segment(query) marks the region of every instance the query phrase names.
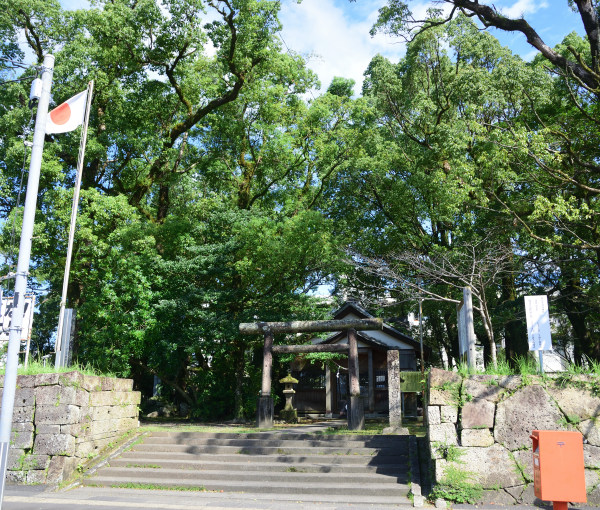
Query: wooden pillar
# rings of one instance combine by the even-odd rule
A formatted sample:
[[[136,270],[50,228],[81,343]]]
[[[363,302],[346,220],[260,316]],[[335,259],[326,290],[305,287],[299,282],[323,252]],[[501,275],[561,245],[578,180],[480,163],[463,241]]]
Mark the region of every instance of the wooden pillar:
[[[263,363],[262,382],[261,393],[257,407],[257,428],[271,428],[273,425],[273,400],[271,396],[271,389],[273,349],[273,332],[269,329],[264,331]]]
[[[332,418],[333,398],[332,386],[331,371],[330,366],[326,363],[325,374],[326,396],[325,409],[326,407],[325,413],[327,418]]]
[[[359,371],[358,351],[356,330],[350,328],[348,331],[349,354],[348,361],[348,367],[350,383],[350,396],[360,396]]]
[[[373,350],[369,347],[368,352],[368,405],[370,413],[374,413],[375,409],[375,385],[373,363]]]
[[[399,351],[395,350],[389,350],[387,353],[388,390],[389,408],[389,421],[390,427],[402,427],[402,408],[400,384],[400,374]]]
[[[348,411],[348,428],[351,430],[364,430],[364,411],[361,397],[360,396],[359,371],[358,349],[356,329],[349,329],[347,333],[348,337],[349,351],[348,366],[350,381],[350,405]]]
[[[261,396],[270,396],[271,392],[271,380],[273,352],[272,354],[273,346],[273,334],[271,330],[267,330],[264,335],[263,360],[262,387]]]

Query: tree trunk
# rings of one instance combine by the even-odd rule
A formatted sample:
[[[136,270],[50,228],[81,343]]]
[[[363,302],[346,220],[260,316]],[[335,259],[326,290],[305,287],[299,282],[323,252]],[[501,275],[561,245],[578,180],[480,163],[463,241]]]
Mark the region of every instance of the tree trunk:
[[[234,352],[233,366],[235,367],[235,381],[234,404],[234,421],[242,423],[245,421],[245,412],[243,399],[244,377],[246,368],[245,365],[245,356],[244,345],[238,345]]]
[[[510,275],[503,276],[501,287],[502,292],[501,297],[502,305],[504,309],[504,313],[507,318],[504,323],[505,354],[506,360],[510,367],[516,369],[516,357],[527,356],[528,350],[527,335],[526,324],[524,318],[518,319],[519,313],[524,310],[524,303],[523,299],[517,299],[514,277]]]

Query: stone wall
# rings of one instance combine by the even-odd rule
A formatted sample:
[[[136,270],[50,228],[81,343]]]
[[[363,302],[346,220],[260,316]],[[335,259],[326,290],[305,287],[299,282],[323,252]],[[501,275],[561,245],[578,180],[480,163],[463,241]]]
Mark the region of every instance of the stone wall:
[[[129,430],[138,427],[138,407],[141,393],[132,391],[133,380],[91,376],[76,372],[20,376],[17,379],[17,387],[13,417],[13,428],[9,455],[7,481],[19,483],[42,484],[56,484],[68,478],[78,466],[92,459],[105,447]]]
[[[426,419],[428,423],[428,435],[436,484],[448,481],[448,473],[464,473],[469,482],[484,487],[482,502],[499,504],[534,503],[532,454],[530,434],[534,430],[575,430],[583,433],[586,482],[589,504],[600,505],[600,423],[595,421],[600,415],[600,380],[597,376],[563,375],[546,377],[534,376],[504,376],[474,375],[463,379],[459,374],[432,368],[428,379]]]

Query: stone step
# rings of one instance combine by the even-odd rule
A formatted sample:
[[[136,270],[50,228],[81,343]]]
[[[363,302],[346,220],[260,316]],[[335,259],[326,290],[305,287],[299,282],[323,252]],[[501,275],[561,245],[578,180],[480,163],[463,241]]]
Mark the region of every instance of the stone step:
[[[366,448],[362,447],[354,448],[348,446],[342,447],[331,447],[321,446],[317,447],[303,446],[261,446],[259,442],[252,446],[201,445],[152,443],[144,442],[133,447],[133,451],[166,451],[203,454],[229,454],[252,455],[293,455],[302,456],[309,455],[313,456],[322,455],[355,456],[382,457],[397,456],[402,452],[396,449],[386,448]]]
[[[145,467],[117,467],[112,465],[98,470],[98,476],[127,480],[136,480],[144,478],[158,480],[164,479],[189,480],[199,485],[209,481],[225,480],[242,482],[284,482],[290,485],[303,484],[319,484],[328,483],[332,485],[347,484],[379,484],[383,485],[388,484],[398,485],[408,481],[405,475],[401,477],[370,472],[356,473],[339,472],[335,473],[321,473],[299,472],[296,467],[288,468],[288,471],[272,472],[241,470],[191,470]]]
[[[372,435],[350,434],[345,435],[337,434],[312,434],[288,432],[269,432],[247,433],[205,432],[186,432],[156,431],[149,437],[173,437],[183,441],[194,438],[215,439],[248,439],[269,440],[273,439],[278,440],[295,440],[306,441],[315,440],[337,442],[335,441],[354,442],[383,443],[387,444],[398,443],[404,443],[408,444],[408,436],[396,435]]]
[[[140,455],[136,452],[127,452],[117,459],[113,459],[110,463],[111,467],[126,467],[155,466],[166,469],[199,470],[205,471],[223,469],[225,465],[230,470],[258,471],[265,472],[285,472],[294,466],[298,471],[310,473],[378,473],[388,475],[406,476],[408,469],[407,463],[375,465],[359,464],[336,464],[324,462],[319,459],[312,459],[301,458],[299,462],[294,463],[289,460],[270,462],[268,458],[261,456],[261,462],[246,460],[239,461],[239,456],[225,462],[221,456],[214,457],[214,461],[203,456],[198,456],[178,455],[176,459],[171,455]]]
[[[408,443],[393,441],[372,440],[370,441],[347,441],[343,439],[334,440],[324,440],[312,438],[304,440],[300,439],[276,438],[267,439],[249,438],[232,438],[214,437],[206,438],[202,437],[150,436],[143,442],[146,444],[182,444],[200,446],[225,446],[254,447],[258,445],[262,447],[286,447],[335,448],[358,449],[360,448],[387,449],[399,451],[407,447]]]
[[[256,464],[267,463],[300,464],[311,464],[309,463],[336,465],[381,466],[388,466],[408,462],[408,455],[386,456],[344,455],[285,455],[281,454],[269,455],[243,455],[238,453],[228,454],[217,454],[198,452],[190,452],[188,447],[179,448],[180,452],[169,448],[162,450],[155,448],[140,448],[141,444],[137,446],[122,456],[130,455],[147,458],[149,462],[160,460],[180,459],[201,461],[206,460],[224,463],[236,463],[243,462]]]
[[[374,508],[408,505],[409,455],[409,442],[407,436],[341,436],[323,437],[312,434],[284,433],[268,433],[230,434],[171,432],[152,433],[112,462],[110,467],[101,468],[92,478],[84,480],[86,485],[156,489],[172,487],[185,491],[202,489],[211,494],[227,493],[232,498],[236,492],[249,498],[260,497],[282,501],[282,508],[286,506],[285,502],[304,502],[316,505],[328,502],[355,507],[362,504]]]
[[[304,483],[292,484],[284,482],[266,480],[256,481],[239,481],[227,479],[211,481],[163,478],[159,480],[151,477],[139,477],[134,480],[130,478],[122,479],[117,477],[96,475],[92,478],[84,480],[85,485],[120,487],[128,487],[143,486],[147,488],[155,488],[178,487],[184,489],[200,487],[208,491],[241,492],[260,492],[266,494],[281,494],[305,496],[330,495],[337,495],[347,497],[352,501],[355,496],[388,497],[398,498],[400,502],[404,502],[407,496],[409,488],[407,484],[371,483],[367,485],[357,485],[349,483],[339,483],[333,485],[327,482],[321,483],[313,483],[308,486]]]

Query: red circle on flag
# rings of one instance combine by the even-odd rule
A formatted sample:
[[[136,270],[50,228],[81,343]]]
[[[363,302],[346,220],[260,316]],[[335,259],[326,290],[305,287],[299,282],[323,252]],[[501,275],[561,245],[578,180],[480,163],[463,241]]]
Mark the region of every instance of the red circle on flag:
[[[57,125],[63,125],[67,123],[71,116],[71,109],[68,103],[65,102],[50,112],[50,116],[53,123]]]

